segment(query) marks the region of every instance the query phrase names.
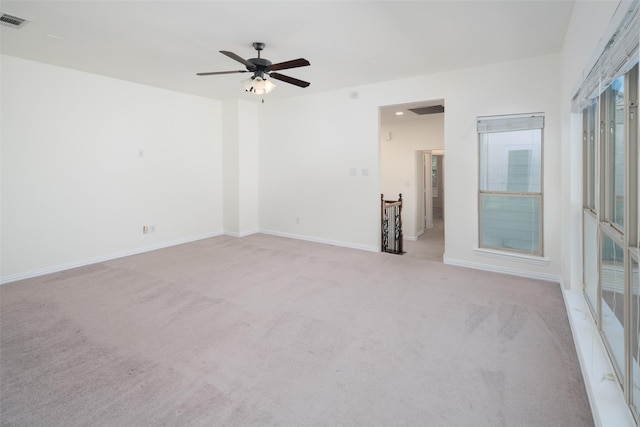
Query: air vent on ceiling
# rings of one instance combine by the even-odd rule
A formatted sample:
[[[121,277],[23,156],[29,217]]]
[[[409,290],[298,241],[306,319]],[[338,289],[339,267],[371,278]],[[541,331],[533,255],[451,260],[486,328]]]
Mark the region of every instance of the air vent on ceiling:
[[[421,107],[413,108],[408,109],[418,115],[420,115],[443,113],[444,111],[444,106],[442,105],[437,105],[433,106]]]
[[[0,16],[0,22],[1,24],[16,28],[20,28],[27,20],[26,19],[11,15],[6,13],[2,13]]]

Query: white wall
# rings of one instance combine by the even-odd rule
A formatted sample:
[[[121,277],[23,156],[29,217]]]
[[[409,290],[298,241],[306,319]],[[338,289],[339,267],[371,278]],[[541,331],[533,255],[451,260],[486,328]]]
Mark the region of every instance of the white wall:
[[[422,198],[418,197],[418,193],[423,192],[422,183],[423,178],[416,166],[416,154],[423,150],[444,149],[444,113],[421,116],[417,116],[412,120],[395,122],[381,123],[381,138],[380,142],[381,152],[381,180],[382,192],[387,200],[396,200],[400,192],[403,196],[403,231],[406,239],[416,239],[424,229]],[[431,173],[429,168],[429,177]]]
[[[239,101],[239,109],[242,120],[242,126],[240,130],[239,151],[241,161],[239,169],[239,190],[240,194],[239,213],[240,218],[239,223],[239,232],[241,236],[258,232],[259,228],[259,138],[260,104],[253,102],[243,101]]]
[[[223,195],[223,222],[224,230],[231,235],[239,235],[240,222],[239,213],[239,185],[240,153],[238,147],[239,142],[240,122],[238,107],[238,100],[229,100],[223,102],[222,108],[223,138],[223,147],[222,152],[223,160],[222,164],[223,186],[224,190]]]
[[[223,102],[222,116],[223,126],[223,173],[224,193],[223,197],[224,223],[224,230],[225,234],[239,237],[257,232],[259,227],[258,204],[258,180],[259,104],[240,100],[228,100]]]
[[[381,180],[377,166],[380,160],[378,107],[434,99],[444,99],[446,107],[444,130],[444,147],[447,158],[445,177],[447,199],[445,213],[445,262],[552,279],[560,278],[560,188],[560,117],[559,98],[561,77],[560,54],[539,57],[448,72],[271,102],[265,105],[261,118],[260,161],[260,191],[261,227],[284,235],[311,236],[317,240],[342,240],[354,246],[379,247],[379,199]],[[478,235],[477,214],[477,145],[476,116],[544,111],[546,118],[544,160],[544,233],[546,262],[536,264],[510,259],[490,258],[476,252]],[[361,177],[360,168],[369,168],[369,177]],[[355,167],[359,171],[356,177],[349,176],[349,169]],[[296,215],[301,217],[301,224],[295,224]]]
[[[380,195],[378,105],[361,99],[350,90],[328,92],[269,102],[261,106],[260,149],[260,229],[266,232],[378,251]]]
[[[459,70],[448,75],[452,82],[461,81],[451,96],[445,98],[447,109],[445,120],[445,151],[447,158],[445,177],[447,200],[445,215],[446,261],[463,265],[490,264],[496,271],[523,272],[543,278],[558,279],[560,272],[559,230],[560,202],[558,185],[561,165],[559,157],[560,136],[558,95],[560,86],[560,68],[558,54],[501,64],[496,64],[474,70]],[[481,253],[474,251],[478,237],[477,193],[478,161],[476,116],[483,116],[529,112],[545,112],[543,198],[544,208],[543,225],[544,255],[549,264],[532,264],[527,260],[512,260],[496,258],[487,258]]]
[[[1,163],[2,170],[1,219],[1,280],[6,281],[106,258],[222,233],[221,114],[220,102],[6,56],[2,56]],[[142,235],[142,225],[155,225],[155,233]]]

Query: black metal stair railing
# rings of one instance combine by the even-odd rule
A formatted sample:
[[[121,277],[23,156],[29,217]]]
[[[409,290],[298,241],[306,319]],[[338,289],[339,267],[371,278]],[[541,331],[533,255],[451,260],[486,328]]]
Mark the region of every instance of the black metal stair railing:
[[[401,212],[402,212],[402,194],[399,194],[399,199],[396,201],[384,200],[384,195],[381,193],[381,251],[396,254],[403,254],[403,238]]]

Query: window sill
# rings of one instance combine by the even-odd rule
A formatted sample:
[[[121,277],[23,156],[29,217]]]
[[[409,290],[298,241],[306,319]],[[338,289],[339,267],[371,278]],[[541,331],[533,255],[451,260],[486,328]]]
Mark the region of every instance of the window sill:
[[[474,248],[474,251],[477,255],[492,258],[525,263],[529,264],[547,266],[549,262],[549,259],[545,257],[521,254],[483,248]]]

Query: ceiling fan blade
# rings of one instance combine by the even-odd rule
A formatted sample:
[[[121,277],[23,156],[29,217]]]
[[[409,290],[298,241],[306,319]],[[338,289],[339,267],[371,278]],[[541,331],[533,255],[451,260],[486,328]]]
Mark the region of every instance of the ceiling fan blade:
[[[267,71],[271,71],[287,69],[301,67],[310,65],[309,61],[303,58],[287,61],[271,65],[271,66],[267,67]]]
[[[270,73],[269,76],[275,79],[301,87],[307,87],[311,84],[308,82],[304,81],[284,75],[277,73]]]
[[[195,73],[199,76],[216,75],[224,74],[243,73],[248,72],[248,70],[239,70],[237,71],[229,71],[211,72],[207,72]]]
[[[248,70],[252,71],[256,68],[255,64],[254,64],[232,52],[228,51],[221,51],[219,52],[247,66]]]

